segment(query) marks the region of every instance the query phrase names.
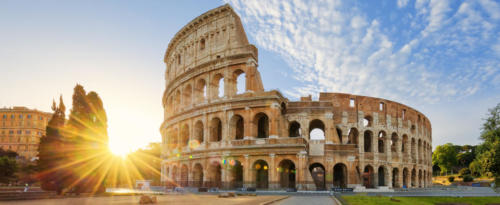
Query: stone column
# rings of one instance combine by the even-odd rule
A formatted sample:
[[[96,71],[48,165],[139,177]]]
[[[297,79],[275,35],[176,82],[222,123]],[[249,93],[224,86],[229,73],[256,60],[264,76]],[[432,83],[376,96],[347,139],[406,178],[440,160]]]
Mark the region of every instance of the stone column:
[[[298,167],[296,168],[297,174],[296,172],[297,178],[297,182],[296,182],[298,191],[299,190],[305,190],[307,185],[306,186],[305,174],[307,170],[307,164],[306,157],[307,153],[306,151],[302,151],[297,154],[298,162]]]
[[[270,155],[269,153],[270,160],[268,172],[269,172],[269,176],[270,180],[269,181],[269,188],[272,189],[277,189],[279,186],[277,178],[277,173],[275,163],[275,155],[276,154],[272,153]]]
[[[246,189],[247,188],[252,186],[251,181],[252,181],[251,176],[251,172],[252,168],[250,167],[253,165],[249,164],[249,155],[244,155],[244,162],[245,164],[243,168],[243,185]]]

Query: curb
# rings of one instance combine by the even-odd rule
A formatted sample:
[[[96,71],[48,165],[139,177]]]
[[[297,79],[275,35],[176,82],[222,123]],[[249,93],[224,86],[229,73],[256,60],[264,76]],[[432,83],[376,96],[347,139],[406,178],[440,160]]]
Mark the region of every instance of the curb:
[[[289,198],[291,196],[288,196],[280,198],[265,202],[264,202],[259,205],[269,205],[282,200]]]
[[[331,196],[331,198],[337,203],[335,204],[342,205],[343,205],[335,196]]]

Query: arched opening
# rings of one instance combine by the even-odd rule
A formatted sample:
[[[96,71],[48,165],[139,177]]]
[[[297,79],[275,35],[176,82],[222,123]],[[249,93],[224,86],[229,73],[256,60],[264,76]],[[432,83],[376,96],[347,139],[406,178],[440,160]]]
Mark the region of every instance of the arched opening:
[[[172,183],[175,187],[178,186],[177,179],[177,168],[178,170],[177,166],[174,165],[173,169],[172,170],[172,175],[171,179]]]
[[[167,166],[166,169],[165,174],[166,178],[166,182],[167,181],[165,185],[168,187],[172,186],[171,185],[170,171],[170,167]]]
[[[384,153],[385,151],[385,145],[386,133],[384,131],[380,131],[378,137],[378,152],[380,153]]]
[[[393,133],[391,137],[391,152],[397,152],[397,148],[398,136],[396,133]]]
[[[240,140],[244,138],[244,121],[242,116],[238,115],[235,115],[231,118],[230,123],[231,133],[231,137],[235,137],[232,139]]]
[[[295,188],[296,169],[294,164],[291,160],[285,159],[286,160],[282,160],[279,164],[278,170],[280,177],[280,187],[283,188]]]
[[[285,115],[287,110],[286,111],[286,106],[285,102],[283,102],[279,105],[281,105],[281,114],[284,115]]]
[[[325,140],[325,126],[323,122],[320,120],[316,119],[312,121],[311,121],[309,125],[309,135],[311,140]]]
[[[422,143],[421,139],[418,139],[418,143],[417,152],[419,160],[423,159],[421,158],[422,154]]]
[[[410,131],[411,129],[411,133],[414,135],[416,131],[416,126],[414,125],[412,125]]]
[[[205,40],[203,37],[200,41],[200,50],[204,50],[205,48]]]
[[[183,187],[187,187],[188,185],[188,169],[187,165],[183,165],[182,164],[181,169],[180,178],[181,176],[180,182],[180,186]]]
[[[348,174],[346,165],[342,163],[339,163],[335,165],[333,171],[333,183],[334,187],[341,188],[346,188],[347,186],[347,174]]]
[[[214,90],[216,95],[213,97],[217,97],[219,98],[224,97],[224,77],[223,75],[219,73],[220,74],[216,74],[213,79],[215,84],[214,85]]]
[[[363,126],[366,127],[372,127],[373,122],[373,118],[370,116],[365,116],[363,120]]]
[[[210,125],[210,142],[217,142],[222,140],[222,123],[220,119],[216,117],[212,119]]]
[[[236,94],[240,94],[245,93],[246,89],[246,73],[245,75],[244,71],[238,69],[238,70],[235,71],[233,76],[236,81]]]
[[[175,110],[176,112],[180,110],[181,102],[181,94],[179,90],[177,90],[174,97],[175,98],[174,102],[175,100],[175,106],[174,104]]]
[[[339,144],[342,144],[342,130],[340,128],[336,127],[336,131],[338,136],[339,142]]]
[[[232,159],[227,161],[230,163],[228,163],[230,188],[234,189],[243,187],[243,167],[240,161]]]
[[[206,85],[206,81],[203,79],[199,79],[196,84],[195,88],[196,96],[195,94],[197,103],[199,103],[203,102],[206,98],[207,94]]]
[[[202,187],[203,185],[203,169],[201,164],[198,163],[194,165],[193,172],[193,186],[196,187]]]
[[[368,130],[364,132],[364,152],[372,152],[372,141],[373,135],[371,131]]]
[[[408,149],[408,137],[405,133],[405,135],[403,135],[402,145],[401,147],[401,151],[402,153],[406,153]]]
[[[259,189],[267,189],[268,187],[268,170],[269,168],[267,162],[263,160],[257,160],[254,164],[253,166],[255,179],[256,188]]]
[[[412,138],[411,141],[411,153],[412,159],[416,159],[416,143],[415,138]]]
[[[384,167],[382,166],[381,165],[378,169],[378,186],[386,186],[385,181],[385,177],[386,173]]]
[[[408,188],[408,183],[409,175],[408,171],[409,172],[407,168],[404,168],[403,171],[403,188]]]
[[[172,148],[178,147],[179,143],[178,134],[178,130],[176,127],[174,130],[173,128],[173,132],[172,130],[170,137],[171,135],[172,144]]]
[[[372,166],[368,165],[366,166],[365,166],[363,174],[363,185],[367,188],[374,188],[374,171]]]
[[[191,105],[192,99],[192,87],[190,84],[188,85],[184,88],[183,95],[183,105],[187,106]]]
[[[186,124],[185,123],[182,127],[181,132],[181,147],[184,147],[188,145],[189,141],[189,126]]]
[[[198,145],[202,143],[203,143],[204,139],[204,131],[203,122],[200,120],[195,123],[194,132],[194,136],[193,143],[198,144]]]
[[[392,173],[392,187],[397,188],[401,187],[400,186],[399,181],[399,172],[398,168],[393,168]]]
[[[422,188],[422,177],[423,179],[422,174],[422,170],[419,170],[418,173],[418,187],[421,188]]]
[[[416,168],[412,169],[411,176],[411,187],[415,187],[417,182],[416,183],[417,178],[416,180],[417,176],[416,169],[414,169]]]
[[[325,169],[323,165],[319,163],[315,163],[309,166],[309,168],[310,172],[315,184],[316,188],[316,190],[324,190],[326,189],[325,178]]]
[[[357,146],[358,142],[358,138],[359,134],[357,129],[356,128],[352,128],[349,130],[348,137],[348,144],[356,144]]]
[[[258,125],[257,126],[257,138],[268,138],[269,136],[269,120],[268,116],[264,113],[259,113],[255,116],[254,120],[254,124]]]
[[[297,137],[301,136],[301,132],[300,125],[297,121],[294,121],[290,123],[289,128],[289,137]]]
[[[425,187],[423,188],[427,187],[427,173],[425,169],[423,172],[423,183],[422,187]]]
[[[207,183],[208,187],[214,187],[221,188],[221,165],[217,162],[213,162],[209,165],[208,174],[209,174]]]

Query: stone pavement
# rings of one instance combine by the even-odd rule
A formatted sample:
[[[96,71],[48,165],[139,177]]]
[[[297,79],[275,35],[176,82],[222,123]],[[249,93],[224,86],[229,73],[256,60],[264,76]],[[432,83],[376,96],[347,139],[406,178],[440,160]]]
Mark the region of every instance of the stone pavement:
[[[183,195],[165,195],[157,196],[158,202],[157,204],[182,205],[197,205],[201,204],[214,205],[252,205],[261,204],[283,198],[288,196],[240,196],[233,198],[218,198],[217,195],[203,195],[185,194]],[[51,205],[55,204],[62,205],[91,205],[100,204],[108,205],[106,204],[119,205],[137,205],[141,196],[115,196],[113,197],[88,197],[74,198],[54,199],[32,200],[6,201],[0,202],[0,205],[14,204],[19,205]]]
[[[336,202],[329,196],[292,196],[288,198],[275,203],[273,204],[284,205],[326,205],[330,204],[336,205]]]

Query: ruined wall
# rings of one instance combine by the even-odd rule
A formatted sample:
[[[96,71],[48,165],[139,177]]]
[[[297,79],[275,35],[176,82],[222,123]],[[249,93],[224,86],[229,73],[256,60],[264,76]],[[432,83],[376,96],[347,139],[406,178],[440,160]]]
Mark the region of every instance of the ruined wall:
[[[430,121],[421,113],[414,109],[399,103],[384,99],[340,93],[320,93],[319,101],[313,101],[310,96],[304,97],[299,101],[290,101],[277,91],[265,91],[258,70],[257,48],[249,43],[239,17],[228,4],[202,14],[182,28],[170,42],[164,59],[166,66],[165,79],[167,83],[163,97],[164,119],[160,129],[162,136],[162,181],[168,186],[216,187],[229,189],[241,187],[255,187],[261,189],[280,189],[291,187],[306,190],[315,190],[336,187],[425,187],[431,183],[431,151],[432,133]],[[243,90],[237,90],[238,81],[245,81]],[[312,139],[313,133],[321,133],[319,139]]]

